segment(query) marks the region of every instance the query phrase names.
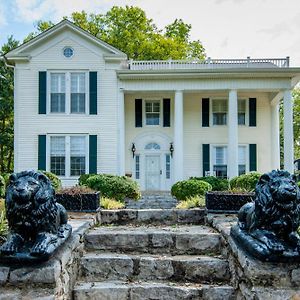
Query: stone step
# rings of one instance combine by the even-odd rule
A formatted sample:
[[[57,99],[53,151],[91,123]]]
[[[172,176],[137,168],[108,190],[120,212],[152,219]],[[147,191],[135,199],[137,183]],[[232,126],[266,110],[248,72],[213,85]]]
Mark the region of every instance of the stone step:
[[[113,282],[92,282],[90,283],[80,282],[76,284],[73,295],[75,300],[84,300],[86,299],[93,300],[153,300],[157,299],[170,300],[216,300],[220,299],[225,300],[232,300],[236,299],[235,291],[233,287],[226,285],[215,286],[213,285],[199,285],[183,284],[181,285],[169,283],[148,283],[141,282],[135,283],[117,282],[111,281]]]
[[[136,227],[135,226],[115,226],[94,228],[87,233],[85,237],[85,243],[86,249],[95,250],[100,250],[104,252],[139,253],[147,253],[156,254],[160,253],[176,255],[186,255],[190,254],[201,255],[212,255],[220,253],[220,234],[210,227],[198,225],[198,226],[193,225],[189,226],[185,225],[177,226],[142,226]]]
[[[86,281],[99,281],[114,280],[135,281],[139,280],[146,281],[155,281],[166,280],[176,282],[183,281],[185,282],[204,283],[228,282],[230,278],[229,263],[225,260],[217,257],[201,256],[188,256],[184,255],[180,256],[142,255],[130,255],[110,253],[86,253],[81,260],[81,271],[82,279]]]
[[[107,210],[106,210],[100,209],[97,214],[98,220],[101,224],[114,224],[118,225],[129,224],[155,224],[164,225],[187,224],[204,224],[204,220],[206,213],[206,209],[188,209],[184,210],[180,209],[134,209]]]

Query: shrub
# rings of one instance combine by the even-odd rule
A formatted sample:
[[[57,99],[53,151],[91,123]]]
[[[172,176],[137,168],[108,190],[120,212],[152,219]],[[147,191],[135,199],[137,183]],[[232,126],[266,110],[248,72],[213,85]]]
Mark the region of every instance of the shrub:
[[[79,186],[86,185],[87,179],[88,179],[93,176],[98,175],[96,174],[84,174],[80,175],[80,176],[78,180],[78,184],[81,185]]]
[[[101,207],[105,209],[121,209],[125,207],[125,204],[121,202],[114,199],[110,199],[110,198],[103,197],[101,200]]]
[[[229,183],[227,179],[220,178],[213,176],[209,176],[205,177],[192,177],[189,179],[198,180],[204,181],[208,183],[212,186],[212,191],[223,191],[228,190],[229,186]]]
[[[9,178],[11,174],[12,173],[4,173],[0,175],[4,178],[5,183],[5,187],[7,187],[9,183]]]
[[[136,200],[140,198],[140,193],[139,188],[137,182],[136,182],[129,178],[124,176],[120,176],[105,174],[98,174],[100,175],[95,175],[87,179],[86,183],[88,187],[101,192],[101,196],[115,199],[119,201],[124,201],[125,198],[130,198]]]
[[[171,191],[172,196],[176,197],[176,199],[181,200],[185,200],[192,197],[197,196],[203,196],[206,192],[211,190],[212,186],[208,183],[204,181],[199,180],[195,180],[191,179],[193,180],[188,180],[180,181],[176,183],[172,186]]]
[[[62,185],[61,186],[61,181],[58,176],[50,172],[44,171],[39,171],[41,172],[46,176],[48,177],[51,182],[52,185],[55,190],[56,191],[60,189],[61,189]]]
[[[5,195],[6,186],[4,178],[1,176],[0,177],[0,198],[3,198]]]
[[[5,209],[4,200],[0,200],[0,243],[5,240],[5,236],[7,235],[8,231],[8,225],[7,220],[5,214]]]
[[[249,192],[251,192],[255,190],[256,183],[257,183],[261,175],[260,173],[256,172],[249,172],[251,173],[241,175],[233,178],[229,181],[230,189],[237,190],[241,190]]]
[[[190,198],[189,198],[186,200],[180,202],[176,207],[178,209],[188,209],[198,207],[205,207],[205,200],[204,196],[195,196]]]

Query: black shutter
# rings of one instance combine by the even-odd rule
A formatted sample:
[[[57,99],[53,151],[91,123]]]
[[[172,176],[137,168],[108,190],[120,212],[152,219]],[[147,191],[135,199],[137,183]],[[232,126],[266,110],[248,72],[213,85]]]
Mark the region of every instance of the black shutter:
[[[210,145],[208,144],[203,144],[202,146],[203,166],[203,176],[205,176],[205,172],[208,171],[210,171]]]
[[[142,99],[135,99],[135,127],[142,127]]]
[[[39,74],[39,96],[38,113],[41,114],[46,114],[46,107],[47,89],[47,73],[44,71],[40,71]]]
[[[38,138],[38,170],[46,170],[46,135],[39,135]]]
[[[207,98],[203,98],[202,101],[202,127],[209,127],[209,99]]]
[[[97,113],[97,72],[89,72],[89,114],[94,115],[98,114]]]
[[[97,135],[90,135],[89,138],[89,173],[92,174],[97,174]]]
[[[257,102],[256,98],[250,98],[249,101],[249,126],[251,127],[255,127],[256,125],[256,116],[257,112],[256,114],[257,108]]]
[[[249,144],[249,159],[250,163],[249,168],[250,171],[257,171],[257,145],[255,144]]]
[[[163,99],[163,127],[170,127],[170,99]]]

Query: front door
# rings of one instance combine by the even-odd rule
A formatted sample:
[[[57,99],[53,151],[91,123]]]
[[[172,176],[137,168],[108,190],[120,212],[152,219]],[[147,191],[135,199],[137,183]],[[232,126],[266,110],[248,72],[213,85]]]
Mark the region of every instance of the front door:
[[[146,155],[146,169],[145,176],[146,190],[160,190],[160,176],[161,172],[160,163],[160,155]]]

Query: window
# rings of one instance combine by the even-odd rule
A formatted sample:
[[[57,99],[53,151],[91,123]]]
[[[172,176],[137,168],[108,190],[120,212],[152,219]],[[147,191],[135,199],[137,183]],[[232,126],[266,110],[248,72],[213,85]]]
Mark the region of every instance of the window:
[[[238,99],[238,125],[245,125],[246,121],[246,100],[242,99]]]
[[[170,165],[170,154],[166,154],[166,179],[170,179],[171,172]]]
[[[213,123],[213,125],[226,125],[227,123],[227,100],[225,99],[213,99],[212,102]]]
[[[87,169],[87,136],[78,135],[64,136],[58,135],[60,136],[50,136],[50,171],[55,174],[59,176],[64,176],[68,177],[73,176],[79,176],[86,173]]]
[[[238,149],[238,174],[241,175],[246,173],[246,146],[239,146]]]
[[[66,47],[65,49],[64,47],[63,54],[66,58],[69,58],[73,56],[74,52],[74,50],[70,47]]]
[[[145,150],[160,150],[160,145],[159,145],[156,143],[150,143],[145,146]]]
[[[140,157],[141,156],[137,155],[135,157],[135,179],[140,179]]]
[[[213,170],[217,177],[226,178],[227,178],[227,147],[223,146],[217,146],[212,149],[214,149],[213,158]]]
[[[146,125],[151,125],[149,126],[155,125],[159,125],[160,123],[160,101],[146,101],[145,104],[146,123]]]
[[[64,113],[65,111],[66,92],[65,77],[65,73],[51,73],[51,90],[50,111],[53,113]]]
[[[82,114],[86,113],[86,106],[88,94],[88,84],[87,79],[88,77],[86,72],[51,72],[49,78],[50,76],[50,107],[49,109],[50,113],[61,113]]]

